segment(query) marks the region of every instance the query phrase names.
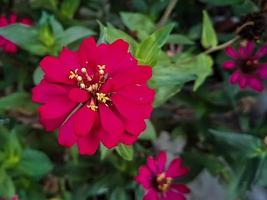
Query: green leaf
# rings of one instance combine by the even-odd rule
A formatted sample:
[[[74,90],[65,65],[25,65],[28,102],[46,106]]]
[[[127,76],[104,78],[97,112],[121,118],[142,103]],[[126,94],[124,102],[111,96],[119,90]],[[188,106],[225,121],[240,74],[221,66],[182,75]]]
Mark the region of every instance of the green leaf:
[[[257,182],[259,177],[260,174],[261,176],[261,172],[266,170],[266,168],[264,168],[265,157],[257,157],[259,158],[254,158],[246,160],[242,163],[239,163],[236,170],[233,173],[232,179],[229,187],[230,191],[229,197],[227,199],[231,200],[235,200],[238,198],[242,198],[242,199],[246,197],[246,192],[252,188]]]
[[[52,32],[53,30],[54,35],[62,34],[64,30],[62,25],[61,25],[59,21],[57,21],[57,19],[53,16],[49,16],[48,18],[51,26],[52,28]]]
[[[121,144],[119,144],[115,149],[118,154],[124,159],[130,161],[134,158],[133,157],[134,153],[133,148],[132,146],[128,146]]]
[[[161,47],[166,43],[171,32],[174,27],[174,25],[172,24],[170,24],[166,26],[161,28],[155,32],[146,39],[139,44],[136,50],[136,51],[135,55],[138,60],[140,64],[150,65],[153,66],[156,64],[157,60],[158,57],[161,52]]]
[[[21,162],[18,164],[17,169],[23,174],[37,178],[37,179],[42,177],[52,170],[53,166],[47,155],[40,151],[35,150],[31,149],[25,149],[23,153]]]
[[[130,36],[124,32],[117,29],[110,25],[109,25],[106,27],[99,23],[100,25],[101,39],[102,43],[104,41],[108,41],[106,42],[111,43],[118,39],[122,39],[129,43],[130,47],[130,51],[133,53],[134,53],[137,45],[137,42]]]
[[[57,35],[57,42],[63,46],[65,46],[71,44],[71,43],[83,38],[96,34],[93,31],[87,28],[79,26],[73,26],[61,33],[62,34]]]
[[[37,30],[32,27],[20,24],[14,24],[1,28],[0,29],[0,35],[8,39],[13,42],[20,47],[28,51],[33,54],[39,55],[43,55],[46,54],[47,50],[45,46],[40,42],[38,38],[38,34]]]
[[[80,3],[80,0],[64,0],[61,5],[60,12],[60,13],[63,18],[72,19],[75,13],[79,7]]]
[[[151,82],[151,86],[156,89],[156,96],[154,104],[158,106],[170,98],[181,90],[185,83],[195,80],[193,91],[197,90],[199,87],[205,80],[208,76],[212,74],[212,68],[213,62],[210,56],[203,54],[201,54],[195,57],[190,56],[186,56],[186,58],[180,59],[176,64],[168,63],[159,63],[153,70],[153,76]]]
[[[11,198],[15,193],[15,186],[10,176],[8,176],[8,175],[4,170],[0,169],[0,186],[1,184],[0,191],[0,196],[2,197]]]
[[[232,5],[241,4],[245,1],[243,0],[200,0],[201,2],[211,4],[209,5],[217,6],[221,6]]]
[[[38,85],[42,79],[44,75],[44,73],[40,67],[39,66],[34,70],[33,77],[33,81],[35,85]]]
[[[203,11],[203,21],[202,30],[201,43],[203,47],[208,48],[212,48],[217,46],[218,42],[217,36],[212,23],[208,14],[206,11]]]
[[[34,8],[44,8],[50,10],[56,10],[57,8],[57,6],[58,0],[32,0],[30,5]]]
[[[111,194],[110,200],[128,200],[129,198],[129,197],[126,192],[123,188],[116,188]]]
[[[259,156],[265,152],[261,152],[262,147],[262,143],[260,139],[252,135],[239,133],[214,130],[210,130],[211,133],[218,142],[218,145],[223,145],[225,149],[226,148],[227,148],[228,152],[232,152],[239,155],[240,157],[251,158],[257,156]]]
[[[112,150],[107,148],[103,145],[101,143],[100,150],[100,156],[101,160],[104,160],[107,156],[111,154]]]
[[[123,22],[127,27],[130,30],[137,33],[137,35],[139,39],[143,39],[149,36],[149,34],[153,32],[154,29],[155,31],[155,25],[152,20],[145,15],[140,13],[121,12],[120,14]]]
[[[195,42],[191,40],[191,39],[184,35],[180,34],[173,34],[171,35],[170,35],[167,42],[172,44],[176,44],[189,45],[193,45],[194,43]]]
[[[0,112],[2,112],[6,110],[12,109],[23,108],[32,108],[33,104],[31,100],[31,95],[25,92],[16,92],[9,95],[5,96],[1,98],[0,99]]]
[[[145,140],[149,140],[152,141],[156,140],[156,131],[154,127],[154,126],[151,121],[147,120],[146,123],[146,128],[144,132],[139,136],[139,139]]]

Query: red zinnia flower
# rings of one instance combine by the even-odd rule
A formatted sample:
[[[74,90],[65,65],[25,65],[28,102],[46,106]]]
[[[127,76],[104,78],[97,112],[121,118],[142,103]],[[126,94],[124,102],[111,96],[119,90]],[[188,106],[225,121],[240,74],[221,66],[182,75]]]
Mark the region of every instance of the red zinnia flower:
[[[136,182],[143,186],[147,191],[143,199],[144,200],[185,200],[184,193],[189,193],[190,189],[186,185],[182,184],[175,183],[175,179],[179,178],[183,176],[188,172],[187,168],[181,165],[182,162],[180,158],[174,159],[170,164],[168,168],[165,167],[166,163],[166,153],[161,151],[155,160],[150,155],[147,159],[147,163],[139,168],[139,172],[137,177],[135,178]]]
[[[231,47],[226,47],[226,54],[234,60],[228,61],[223,62],[223,68],[227,70],[232,70],[236,69],[234,73],[231,75],[230,82],[232,84],[239,84],[240,88],[243,89],[246,87],[249,87],[257,91],[262,91],[264,88],[263,84],[263,80],[267,79],[267,63],[260,63],[260,59],[266,55],[267,55],[267,44],[261,48],[254,54],[254,48],[255,44],[251,41],[247,41],[245,46],[240,47],[238,51]]]
[[[10,25],[10,24],[19,23],[26,25],[32,25],[32,21],[30,19],[26,18],[24,18],[19,21],[17,21],[17,16],[16,14],[12,14],[9,16],[9,20],[8,18],[4,16],[0,16],[0,28],[3,27]],[[11,41],[5,38],[0,35],[0,48],[2,48],[4,52],[9,53],[15,53],[17,52],[17,48],[16,44],[15,44]]]
[[[58,140],[61,145],[69,147],[77,143],[80,154],[94,154],[100,143],[103,143],[107,148],[111,148],[121,143],[129,145],[133,143],[139,135],[146,127],[144,119],[149,118],[152,111],[152,104],[154,97],[154,91],[147,87],[147,82],[150,78],[152,74],[152,70],[150,66],[139,66],[135,58],[128,52],[128,43],[122,40],[118,40],[110,44],[99,44],[98,46],[93,38],[88,38],[83,41],[78,51],[71,51],[65,48],[61,51],[59,58],[48,56],[41,61],[40,65],[45,74],[43,79],[40,84],[33,89],[33,101],[43,104],[39,109],[40,121],[47,131],[51,131],[59,127],[59,136]]]

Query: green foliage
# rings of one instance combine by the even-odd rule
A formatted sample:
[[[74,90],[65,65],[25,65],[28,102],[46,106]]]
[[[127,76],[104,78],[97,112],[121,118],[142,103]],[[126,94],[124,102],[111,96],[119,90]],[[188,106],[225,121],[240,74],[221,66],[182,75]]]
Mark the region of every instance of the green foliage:
[[[203,11],[203,25],[202,30],[201,43],[205,48],[216,47],[218,43],[218,41],[216,33],[213,27],[212,23],[208,14],[206,11]]]
[[[42,152],[36,150],[30,149],[25,149],[23,152],[20,163],[18,164],[17,168],[21,173],[35,178],[39,178],[45,175],[52,170],[52,164],[47,156]]]
[[[131,161],[132,160],[134,155],[134,151],[132,146],[128,146],[121,144],[119,145],[115,148],[115,149],[118,154],[124,159],[128,161]]]
[[[30,17],[34,22],[32,26],[16,23],[0,28],[0,35],[15,43],[19,48],[17,54],[6,54],[0,50],[0,199],[4,197],[9,199],[17,193],[20,200],[85,200],[89,199],[102,200],[117,200],[143,199],[145,191],[133,181],[139,167],[144,164],[148,155],[154,155],[162,149],[175,156],[179,156],[184,160],[183,165],[189,167],[189,174],[179,181],[187,183],[193,181],[191,191],[206,192],[193,186],[201,179],[202,171],[208,171],[222,186],[227,200],[246,200],[248,192],[256,186],[266,188],[267,183],[266,94],[243,91],[229,84],[229,73],[223,71],[221,65],[227,59],[223,52],[223,43],[235,38],[235,29],[246,15],[263,9],[260,1],[244,0],[205,0],[195,1],[181,0],[171,9],[172,0],[140,0],[124,1],[92,0],[88,1],[76,0],[32,0],[16,1],[0,0],[0,15],[14,12],[18,13],[18,22],[24,17]],[[137,60],[140,66],[144,65],[152,67],[153,74],[147,85],[155,90],[154,110],[151,119],[146,119],[146,128],[132,146],[121,144],[110,150],[101,143],[99,151],[93,156],[80,156],[75,145],[69,149],[59,147],[56,133],[46,134],[39,122],[37,105],[32,103],[31,89],[40,82],[45,73],[38,66],[41,59],[47,55],[58,56],[63,46],[76,51],[82,40],[93,35],[99,43],[111,43],[118,39],[122,39],[129,43],[129,51]],[[265,38],[261,38],[255,46],[259,47],[265,42]],[[236,40],[233,46],[239,46],[240,40]],[[167,17],[163,24],[158,22]],[[203,182],[204,187],[210,183]]]

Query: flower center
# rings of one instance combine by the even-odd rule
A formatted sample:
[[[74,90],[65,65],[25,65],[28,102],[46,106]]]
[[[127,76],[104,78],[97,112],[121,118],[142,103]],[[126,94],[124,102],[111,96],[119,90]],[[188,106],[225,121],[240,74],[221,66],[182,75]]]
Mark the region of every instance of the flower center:
[[[86,68],[71,70],[69,75],[69,79],[76,79],[78,85],[80,89],[84,90],[90,93],[91,98],[88,102],[87,107],[94,111],[98,111],[98,104],[101,103],[105,104],[107,107],[111,103],[110,94],[107,94],[100,92],[100,90],[102,86],[105,82],[107,78],[108,74],[106,73],[105,72],[105,65],[97,65],[97,73],[92,73],[94,74],[90,75]]]
[[[166,176],[164,172],[156,176],[155,183],[156,189],[161,192],[165,192],[169,189],[171,184],[173,180],[171,177],[166,177]]]
[[[245,60],[239,61],[238,65],[240,66],[241,71],[245,74],[254,74],[256,71],[258,67],[259,62],[257,62],[259,61],[255,59],[251,59],[249,60]]]

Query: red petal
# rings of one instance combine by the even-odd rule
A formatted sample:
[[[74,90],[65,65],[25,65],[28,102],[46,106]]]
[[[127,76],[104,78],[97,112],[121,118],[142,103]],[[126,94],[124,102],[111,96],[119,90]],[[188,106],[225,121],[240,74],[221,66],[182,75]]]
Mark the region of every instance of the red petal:
[[[75,114],[74,112],[75,117],[75,121],[74,126],[76,135],[81,137],[85,137],[87,135],[92,133],[88,133],[90,132],[94,124],[97,117],[97,112],[94,111],[89,108],[85,105],[83,107],[79,109]]]
[[[78,142],[78,149],[80,154],[85,155],[91,155],[95,153],[98,148],[100,143],[99,142],[99,138],[97,133],[96,132],[92,132],[85,137],[79,139]]]
[[[102,129],[99,131],[99,135],[100,139],[104,146],[110,149],[118,145],[120,141],[120,137],[115,136],[115,138],[113,134]]]
[[[179,177],[185,175],[188,171],[188,169],[182,166],[181,167],[181,162],[182,162],[180,158],[176,158],[178,159],[174,159],[170,164],[168,170],[167,168],[166,176],[169,177],[174,177],[172,178]]]
[[[158,155],[156,159],[158,171],[161,172],[165,171],[165,166],[167,158],[166,152],[162,151],[158,154]]]
[[[72,102],[67,99],[61,98],[63,99],[59,98],[51,102],[47,103],[42,106],[39,107],[40,121],[46,129],[48,131],[50,131],[54,129],[59,127],[71,112],[75,107],[76,105],[76,103]]]
[[[94,65],[99,64],[101,63],[96,63],[96,59],[98,58],[97,53],[97,48],[96,43],[93,37],[91,37],[83,40],[81,44],[78,52],[81,65],[81,66],[85,67],[89,64],[91,66],[96,66]]]
[[[121,96],[117,94],[111,97],[112,101],[121,115],[130,120],[141,120],[150,118],[151,113],[153,109],[151,104],[142,105],[140,104],[135,104],[127,100]]]
[[[173,189],[179,192],[184,193],[190,193],[190,190],[186,185],[182,184],[172,184],[171,187],[171,189]]]
[[[80,68],[79,58],[78,53],[70,50],[66,48],[62,48],[64,49],[60,52],[59,58],[60,62],[66,67],[70,69],[76,70],[74,69]]]
[[[124,130],[124,126],[121,120],[106,106],[102,104],[99,106],[100,118],[100,119],[103,129],[107,132],[113,135],[113,137],[117,138],[118,140],[121,135],[122,135]]]
[[[71,100],[75,102],[81,103],[89,99],[90,95],[88,92],[79,88],[74,88],[70,90],[69,95],[68,95]]]
[[[59,128],[58,143],[63,146],[67,147],[71,147],[72,146],[76,143],[77,139],[77,138],[74,132],[74,119],[76,119],[72,116]]]
[[[143,199],[144,200],[158,200],[158,196],[157,192],[153,189],[150,189],[145,195]]]
[[[58,83],[73,84],[73,80],[69,79],[69,75],[72,68],[69,65],[68,67],[63,65],[60,61],[60,60],[54,57],[48,56],[47,56],[41,60],[40,65],[45,74],[45,78],[49,81],[51,82]]]
[[[54,84],[50,83],[44,79],[38,85],[32,89],[32,99],[34,102],[41,103],[46,103],[50,101],[52,101],[56,98],[60,97],[64,98],[63,97],[67,98],[68,91],[68,87],[64,87],[58,84]]]
[[[119,94],[124,97],[131,101],[132,101],[138,104],[147,104],[151,103],[152,104],[154,99],[155,93],[155,91],[149,88],[145,85],[130,85],[132,86],[128,86],[119,91],[118,90],[118,95]]]

